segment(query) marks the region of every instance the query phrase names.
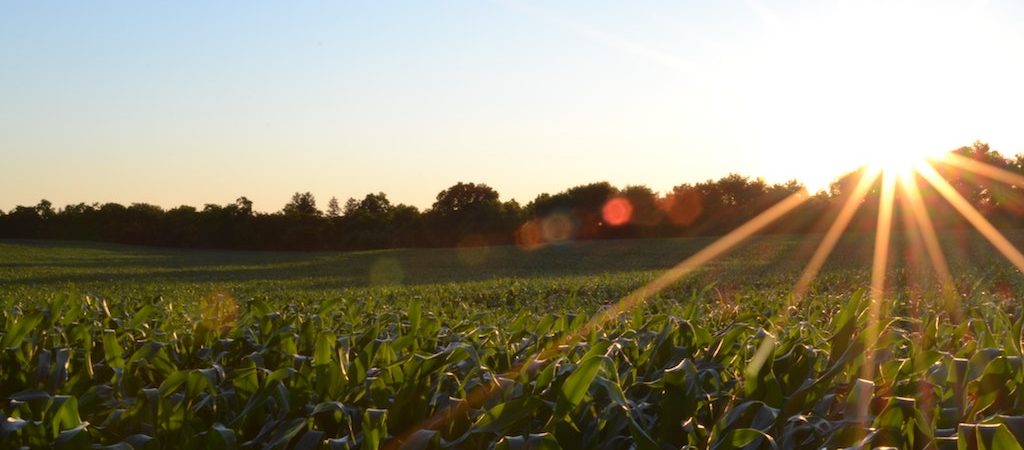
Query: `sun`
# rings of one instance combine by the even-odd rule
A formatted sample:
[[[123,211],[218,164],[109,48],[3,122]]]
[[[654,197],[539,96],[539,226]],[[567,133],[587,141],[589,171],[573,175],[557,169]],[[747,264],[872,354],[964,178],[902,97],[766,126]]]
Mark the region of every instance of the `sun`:
[[[946,151],[937,151],[933,149],[921,149],[904,147],[888,149],[881,147],[864,153],[863,165],[871,169],[900,177],[908,177],[921,168],[923,164],[928,164],[942,159]]]
[[[850,2],[820,13],[793,14],[779,13],[774,16],[756,45],[742,53],[731,68],[737,97],[742,99],[738,112],[751,127],[743,132],[743,145],[758,152],[758,164],[769,178],[802,180],[813,191],[866,164],[890,171],[907,172],[916,165],[969,142],[1003,136],[1010,130],[1006,117],[1016,117],[1017,101],[1024,100],[1020,83],[1004,74],[1024,74],[1023,62],[1005,55],[1018,54],[1022,44],[991,23],[985,11],[959,4],[916,2]]]

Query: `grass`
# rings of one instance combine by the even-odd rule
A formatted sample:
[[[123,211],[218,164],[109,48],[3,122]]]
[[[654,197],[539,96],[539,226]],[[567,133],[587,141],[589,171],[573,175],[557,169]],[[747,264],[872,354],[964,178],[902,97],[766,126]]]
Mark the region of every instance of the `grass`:
[[[942,300],[916,258],[896,256],[878,335],[866,334],[871,236],[845,236],[806,300],[793,304],[791,288],[817,240],[798,236],[762,236],[673,286],[651,301],[577,337],[575,333],[589,318],[708,243],[707,239],[608,241],[549,247],[532,251],[510,247],[334,253],[184,251],[66,242],[0,241],[0,447],[229,448],[660,448],[796,448],[893,446],[907,448],[1015,448],[1024,436],[1024,380],[1020,299],[1023,277],[973,234],[948,233],[942,236],[960,291],[952,304]],[[423,430],[425,421],[437,414],[448,418]],[[528,356],[547,350],[543,359],[531,362]]]
[[[452,249],[404,249],[346,253],[334,252],[321,253],[177,250],[77,242],[41,241],[0,241],[0,298],[41,298],[75,290],[113,298],[163,298],[185,302],[212,293],[228,293],[240,298],[257,297],[286,302],[369,295],[401,295],[440,288],[502,293],[507,285],[527,285],[558,292],[579,290],[580,286],[605,286],[604,302],[614,300],[712,242],[710,238],[684,238],[574,243],[528,251],[513,246]],[[678,285],[676,291],[687,292],[714,284],[719,292],[730,293],[756,287],[759,292],[776,291],[781,295],[788,293],[821,236],[782,236],[759,236]],[[851,235],[841,240],[821,277],[831,282],[817,284],[821,289],[850,290],[863,286],[871,262],[872,236]],[[1009,268],[982,239],[970,233],[944,235],[946,251],[954,270],[973,279],[1004,279]],[[912,276],[909,263],[896,252],[896,280]],[[510,302],[532,299],[509,297]]]
[[[365,295],[406,290],[427,290],[439,286],[472,289],[475,285],[491,291],[493,287],[530,280],[532,285],[570,288],[574,285],[611,283],[624,288],[635,287],[638,283],[623,283],[627,279],[644,279],[671,266],[706,245],[709,239],[610,241],[549,247],[527,252],[516,247],[496,247],[453,249],[410,249],[347,253],[242,252],[171,250],[99,244],[16,241],[0,242],[0,279],[6,280],[0,287],[0,295],[28,297],[56,294],[72,289],[90,292],[114,298],[160,296],[182,300],[193,298],[200,292],[229,292],[237,296],[274,296],[277,300],[296,301],[327,296]],[[749,246],[740,259],[727,259],[716,266],[720,270],[741,262],[744,270],[769,264],[785,248],[797,241],[792,239],[772,240]]]

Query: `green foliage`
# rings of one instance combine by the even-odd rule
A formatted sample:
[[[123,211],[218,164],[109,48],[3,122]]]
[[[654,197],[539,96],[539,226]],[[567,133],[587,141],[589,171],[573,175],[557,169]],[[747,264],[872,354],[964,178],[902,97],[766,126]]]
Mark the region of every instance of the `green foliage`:
[[[446,449],[451,448],[540,449],[696,449],[939,448],[1015,449],[1024,441],[1024,364],[1021,359],[1022,277],[993,265],[961,271],[956,316],[936,291],[894,291],[883,299],[879,336],[866,336],[871,301],[864,292],[864,273],[830,265],[811,294],[798,303],[789,295],[793,274],[762,269],[750,255],[764,251],[756,241],[754,246],[675,285],[644,304],[578,336],[574,334],[596,314],[654,276],[644,272],[373,287],[313,288],[296,280],[274,279],[233,284],[219,280],[166,280],[154,266],[140,267],[141,282],[113,281],[72,288],[40,282],[30,288],[8,285],[0,289],[0,448]],[[123,252],[99,257],[104,266],[126,261],[126,279],[137,260]],[[10,279],[37,279],[44,269],[23,262]],[[207,277],[235,271],[210,264]],[[903,282],[905,268],[895,268],[893,283]],[[68,264],[87,274],[89,265],[80,261]],[[320,283],[314,275],[302,282]]]

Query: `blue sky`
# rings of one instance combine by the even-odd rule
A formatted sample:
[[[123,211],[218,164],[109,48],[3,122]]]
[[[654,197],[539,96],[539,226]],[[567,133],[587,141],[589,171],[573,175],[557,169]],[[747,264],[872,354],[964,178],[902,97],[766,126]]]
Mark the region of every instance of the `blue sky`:
[[[245,194],[263,211],[277,211],[295,191],[312,191],[322,202],[385,191],[393,201],[428,207],[438,191],[459,181],[485,182],[525,204],[537,194],[601,179],[619,185],[646,184],[658,191],[735,172],[780,181],[795,177],[817,187],[855,163],[900,151],[935,152],[982,139],[1008,154],[1024,152],[1021,105],[1024,12],[1012,2],[582,2],[443,1],[353,2],[9,2],[0,4],[0,151],[4,168],[0,183],[0,209],[49,199],[58,205],[81,202],[147,202],[165,206],[229,202]]]

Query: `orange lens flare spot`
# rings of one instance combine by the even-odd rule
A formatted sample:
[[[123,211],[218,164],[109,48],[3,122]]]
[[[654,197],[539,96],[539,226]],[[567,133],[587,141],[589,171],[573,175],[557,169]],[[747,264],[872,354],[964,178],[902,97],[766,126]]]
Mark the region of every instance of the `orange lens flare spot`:
[[[532,250],[543,246],[546,242],[543,237],[541,226],[537,220],[531,220],[522,225],[517,231],[515,235],[517,247],[526,250]]]
[[[658,206],[668,218],[673,223],[677,225],[690,225],[699,217],[703,209],[700,195],[696,192],[691,190],[687,190],[681,192],[670,194],[658,203]]]
[[[569,214],[558,212],[547,216],[529,221],[518,228],[515,234],[516,245],[523,250],[534,250],[550,244],[557,244],[573,240],[577,233],[577,226],[574,220]]]
[[[615,197],[605,203],[602,209],[602,213],[603,221],[609,225],[614,226],[620,226],[629,222],[633,214],[633,207],[627,198],[620,197]]]

